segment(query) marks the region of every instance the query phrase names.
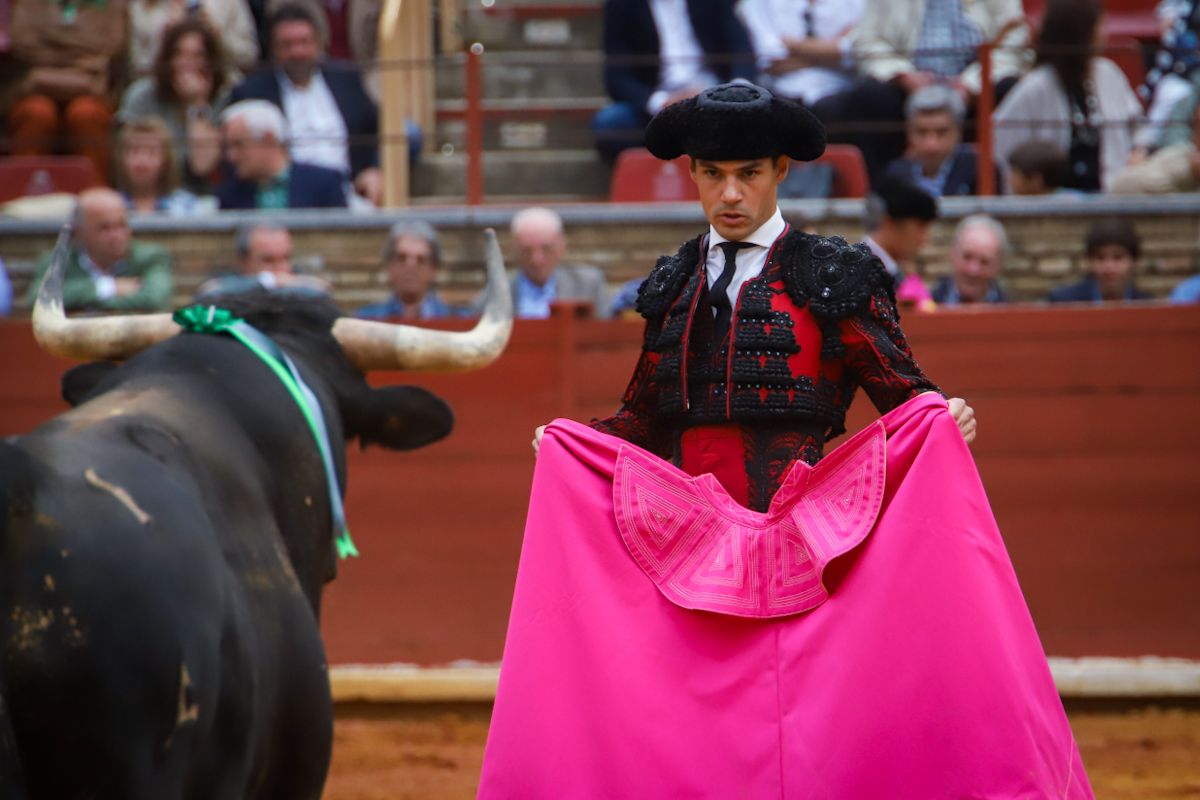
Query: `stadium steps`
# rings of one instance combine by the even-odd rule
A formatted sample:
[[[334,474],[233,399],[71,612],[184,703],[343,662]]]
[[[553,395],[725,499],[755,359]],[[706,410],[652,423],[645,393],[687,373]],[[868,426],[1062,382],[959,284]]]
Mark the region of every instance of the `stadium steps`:
[[[495,0],[489,6],[486,1],[472,4],[463,16],[463,42],[484,45],[481,74],[484,193],[486,203],[526,202],[532,199],[560,202],[603,200],[607,197],[611,170],[594,151],[591,121],[596,111],[608,102],[603,86],[601,40],[602,0]],[[414,202],[421,204],[461,203],[466,195],[467,153],[466,56],[459,53],[438,59],[437,80],[436,128],[413,175]]]

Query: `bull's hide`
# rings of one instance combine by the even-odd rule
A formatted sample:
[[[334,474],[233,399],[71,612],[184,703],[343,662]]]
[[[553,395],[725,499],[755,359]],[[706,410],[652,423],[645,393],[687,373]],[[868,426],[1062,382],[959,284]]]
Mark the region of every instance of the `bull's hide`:
[[[969,452],[940,396],[923,395],[896,409],[830,454],[816,469],[797,465],[765,515],[734,505],[710,475],[693,478],[636,447],[573,422],[560,420],[547,429],[539,455],[480,794],[484,798],[1077,798],[1091,797],[1091,790],[1039,641]]]

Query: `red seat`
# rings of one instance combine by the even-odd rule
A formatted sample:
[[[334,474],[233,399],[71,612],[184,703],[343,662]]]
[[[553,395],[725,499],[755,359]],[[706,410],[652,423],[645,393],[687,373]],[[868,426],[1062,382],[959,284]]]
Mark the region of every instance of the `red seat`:
[[[102,184],[91,160],[82,156],[16,156],[0,158],[0,203],[28,196],[62,192],[75,194]]]
[[[847,144],[828,144],[822,156],[813,163],[827,163],[833,166],[834,173],[832,198],[864,198],[869,190],[869,180],[864,158],[861,152],[856,146]]]
[[[618,156],[613,173],[610,190],[610,202],[654,202],[693,201],[699,199],[699,193],[690,175],[690,164],[688,156],[682,156],[672,161],[660,161],[643,148],[623,150]]]

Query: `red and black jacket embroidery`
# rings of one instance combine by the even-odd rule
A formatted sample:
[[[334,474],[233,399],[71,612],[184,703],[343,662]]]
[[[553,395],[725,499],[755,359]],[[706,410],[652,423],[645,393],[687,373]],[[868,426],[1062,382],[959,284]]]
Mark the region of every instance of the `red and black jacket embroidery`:
[[[861,386],[882,413],[925,391],[938,390],[917,365],[900,328],[890,275],[865,245],[789,231],[776,240],[760,276],[743,284],[728,337],[714,343],[711,307],[706,303],[703,236],[685,243],[675,256],[661,258],[639,291],[638,311],[647,319],[643,351],[618,413],[592,425],[669,458],[675,457],[679,434],[692,425],[733,422],[746,426],[747,459],[765,464],[746,464],[752,478],[763,469],[764,491],[781,479],[787,465],[797,457],[814,464],[826,440],[843,432],[845,415],[857,387]]]

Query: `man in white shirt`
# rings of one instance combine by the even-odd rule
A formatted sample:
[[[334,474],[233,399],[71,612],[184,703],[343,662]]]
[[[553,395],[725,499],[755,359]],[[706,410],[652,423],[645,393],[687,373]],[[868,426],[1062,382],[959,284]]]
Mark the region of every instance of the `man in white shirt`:
[[[737,10],[751,37],[760,70],[771,79],[769,85],[775,93],[801,102],[810,107],[823,98],[852,87],[854,79],[852,52],[852,34],[862,15],[863,0],[744,0],[738,4]]]
[[[369,96],[357,68],[324,61],[319,26],[310,7],[287,3],[275,11],[268,22],[272,65],[251,75],[232,91],[232,100],[263,99],[281,107],[288,122],[292,160],[336,170],[352,183],[355,192],[373,205],[381,205],[383,196],[383,183],[378,154],[378,109]],[[410,147],[420,148],[420,132],[410,127]]]
[[[606,0],[604,10],[605,84],[614,103],[598,112],[593,122],[599,152],[610,161],[623,149],[639,145],[647,121],[664,107],[684,99],[721,81],[753,80],[756,72],[753,49],[747,32],[735,13],[733,0]]]

